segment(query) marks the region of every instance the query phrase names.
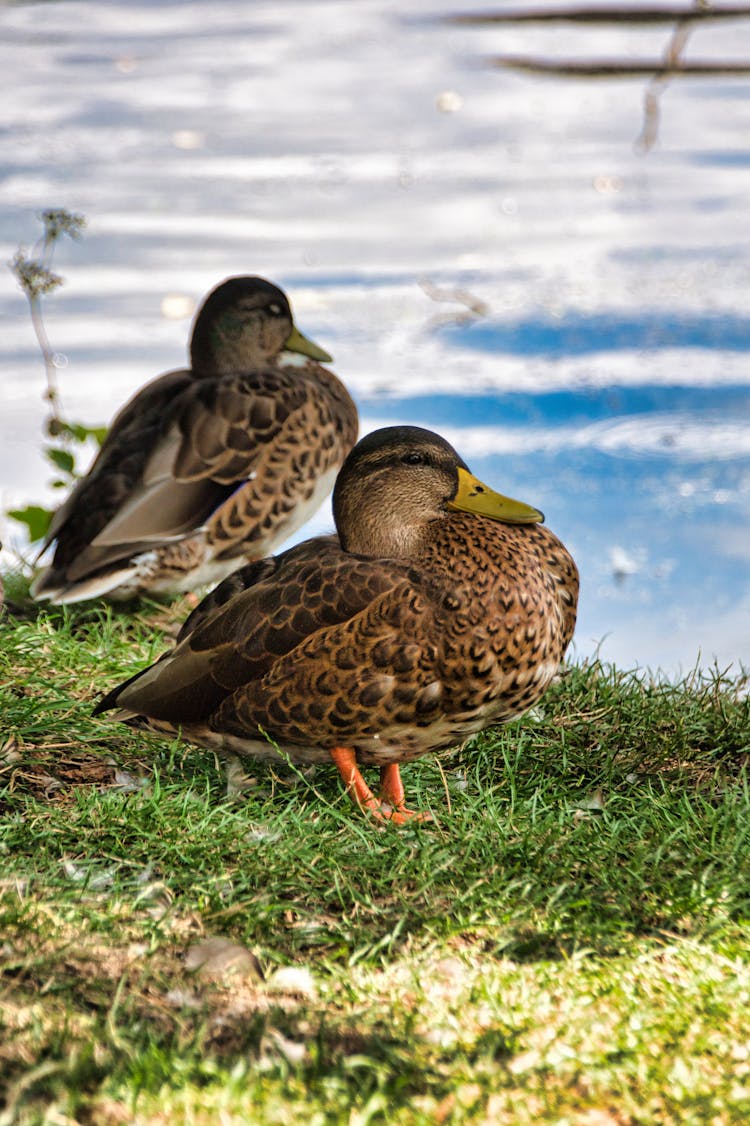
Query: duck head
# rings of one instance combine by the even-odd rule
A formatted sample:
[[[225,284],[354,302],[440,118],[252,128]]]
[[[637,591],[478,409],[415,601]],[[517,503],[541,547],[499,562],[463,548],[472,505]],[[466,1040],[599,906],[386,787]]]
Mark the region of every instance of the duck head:
[[[342,546],[346,551],[373,556],[409,558],[417,553],[431,523],[448,517],[451,512],[465,512],[512,524],[542,523],[545,517],[537,509],[496,492],[473,475],[463,460],[448,442],[433,432],[415,426],[395,426],[377,430],[366,436],[351,451],[338,476],[333,495],[333,513]]]
[[[317,361],[330,362],[331,356],[303,335],[295,326],[289,302],[283,291],[263,278],[252,276],[238,276],[227,279],[213,290],[204,301],[195,318],[190,349],[192,370],[201,375],[218,375],[255,370],[274,363],[282,351],[297,352]]]

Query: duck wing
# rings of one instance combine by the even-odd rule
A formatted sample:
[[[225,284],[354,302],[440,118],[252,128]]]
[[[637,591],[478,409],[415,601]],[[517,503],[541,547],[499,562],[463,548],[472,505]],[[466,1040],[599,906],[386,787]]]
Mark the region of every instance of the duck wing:
[[[63,504],[56,511],[41,549],[40,556],[56,539],[63,557],[70,556],[92,541],[130,494],[161,431],[165,412],[175,397],[189,385],[191,374],[188,370],[176,370],[165,374],[149,383],[127,402],[114,418],[103,443],[86,475],[80,479]]]
[[[308,638],[352,620],[378,598],[400,583],[409,567],[397,561],[374,560],[344,553],[334,536],[310,539],[273,559],[264,560],[243,570],[249,585],[223,605],[198,610],[193,629],[184,629],[175,649],[105,697],[96,708],[96,714],[117,706],[130,714],[166,721],[177,726],[204,721],[236,690],[264,677],[280,659],[298,649]]]
[[[97,460],[56,517],[48,539],[58,539],[53,566],[54,582],[76,583],[95,572],[151,548],[180,540],[199,529],[255,472],[266,448],[278,438],[290,416],[304,404],[305,388],[291,373],[273,369],[252,374],[197,380],[188,372],[171,373],[145,388],[118,415]]]

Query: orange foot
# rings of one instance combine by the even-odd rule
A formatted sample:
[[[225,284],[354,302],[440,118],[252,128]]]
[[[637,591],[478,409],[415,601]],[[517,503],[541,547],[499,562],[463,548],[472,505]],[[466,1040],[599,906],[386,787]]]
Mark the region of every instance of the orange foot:
[[[369,812],[376,821],[403,824],[411,820],[431,820],[431,814],[413,811],[406,808],[404,792],[398,764],[390,764],[380,769],[380,797],[376,797],[366,784],[356,763],[356,757],[353,749],[336,747],[330,751],[330,755],[340,774],[350,796],[362,810]]]

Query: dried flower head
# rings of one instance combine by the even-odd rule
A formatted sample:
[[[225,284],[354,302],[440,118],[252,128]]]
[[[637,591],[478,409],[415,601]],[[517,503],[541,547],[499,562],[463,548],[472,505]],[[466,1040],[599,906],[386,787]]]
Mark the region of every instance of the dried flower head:
[[[45,242],[52,242],[58,239],[62,234],[66,234],[75,239],[79,238],[86,225],[86,218],[82,215],[70,212],[65,209],[49,209],[42,212],[41,216],[45,229]]]
[[[37,260],[29,258],[23,250],[18,250],[10,264],[10,268],[16,276],[21,287],[30,299],[36,298],[53,290],[63,283],[63,278],[46,267]]]

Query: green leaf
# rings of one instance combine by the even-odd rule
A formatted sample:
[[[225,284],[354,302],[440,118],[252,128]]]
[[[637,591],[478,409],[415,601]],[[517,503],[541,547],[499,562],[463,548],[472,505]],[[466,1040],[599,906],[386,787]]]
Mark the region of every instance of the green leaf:
[[[53,512],[38,505],[30,505],[23,509],[17,510],[8,510],[7,515],[27,527],[30,541],[34,542],[44,538],[52,520]]]
[[[71,438],[80,443],[84,443],[88,437],[90,432],[88,427],[79,423],[71,422],[63,424],[65,431]]]
[[[100,448],[103,445],[104,441],[107,436],[108,430],[108,426],[101,426],[97,427],[88,427],[88,435],[92,437]]]
[[[64,434],[69,438],[79,443],[85,443],[90,437],[101,447],[107,432],[107,426],[91,426],[77,422],[68,422],[55,418],[48,421],[47,431],[50,436],[56,437]]]
[[[75,463],[75,458],[70,452],[64,449],[53,447],[48,447],[45,451],[47,458],[59,469],[63,472],[72,475],[74,471]]]

